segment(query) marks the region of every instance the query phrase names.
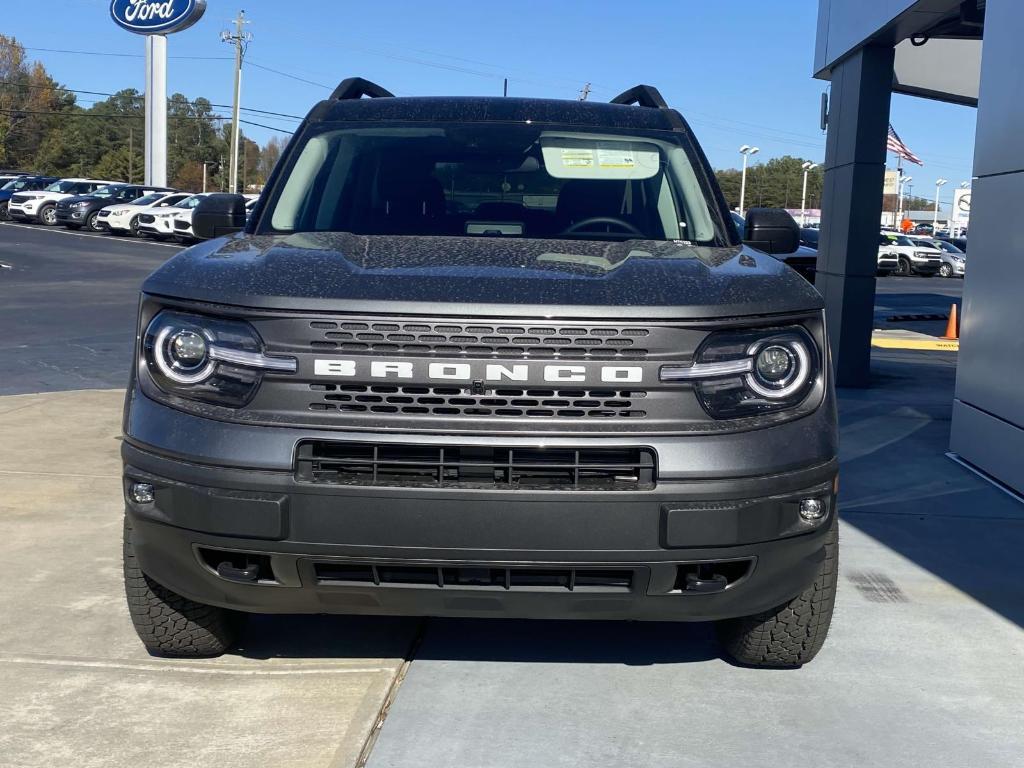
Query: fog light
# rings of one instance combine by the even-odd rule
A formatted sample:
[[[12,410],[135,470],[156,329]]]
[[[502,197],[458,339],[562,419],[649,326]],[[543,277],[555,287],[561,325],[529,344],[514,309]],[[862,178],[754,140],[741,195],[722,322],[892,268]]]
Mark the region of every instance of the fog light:
[[[825,506],[820,499],[805,499],[800,502],[799,512],[801,517],[807,521],[816,521],[822,519],[825,513]]]
[[[153,503],[155,496],[155,490],[153,485],[146,483],[139,483],[135,482],[130,485],[129,494],[131,501],[137,504],[144,504]]]

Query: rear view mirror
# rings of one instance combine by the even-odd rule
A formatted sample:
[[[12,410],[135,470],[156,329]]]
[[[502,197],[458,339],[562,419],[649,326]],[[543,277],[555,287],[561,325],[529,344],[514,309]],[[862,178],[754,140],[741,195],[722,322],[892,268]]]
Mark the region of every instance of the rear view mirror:
[[[216,193],[204,198],[195,208],[192,220],[192,226],[195,237],[205,240],[212,239],[232,234],[244,229],[246,222],[246,199],[240,195]]]
[[[786,254],[795,252],[799,245],[800,230],[795,220],[786,210],[777,208],[752,208],[747,211],[743,236],[744,242],[755,249],[771,254]]]

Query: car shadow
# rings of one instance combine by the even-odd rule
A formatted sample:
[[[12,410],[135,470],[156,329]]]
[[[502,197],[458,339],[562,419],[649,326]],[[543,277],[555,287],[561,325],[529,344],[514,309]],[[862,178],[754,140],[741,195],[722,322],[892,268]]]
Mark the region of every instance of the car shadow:
[[[636,666],[698,662],[721,658],[721,651],[711,624],[695,623],[447,618],[424,619],[360,616],[252,615],[233,653],[250,659],[291,658],[407,658],[414,654],[416,659],[548,663],[614,664]]]

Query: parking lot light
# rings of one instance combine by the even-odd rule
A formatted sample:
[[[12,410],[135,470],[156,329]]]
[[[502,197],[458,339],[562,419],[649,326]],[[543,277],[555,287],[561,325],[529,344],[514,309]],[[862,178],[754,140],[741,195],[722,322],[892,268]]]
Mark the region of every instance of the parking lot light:
[[[809,171],[820,166],[819,164],[807,161],[802,164],[803,172],[803,188],[801,202],[801,220],[800,224],[801,228],[806,227],[806,198],[808,178]]]
[[[934,234],[938,227],[939,204],[940,204],[939,200],[942,186],[948,183],[948,180],[942,178],[936,179],[936,193],[934,205],[934,209],[933,228],[932,233]]]
[[[739,205],[739,211],[743,215],[745,202],[745,191],[747,168],[749,156],[758,153],[760,148],[747,145],[743,145],[739,148],[739,152],[743,155],[743,160],[741,178],[741,185]]]

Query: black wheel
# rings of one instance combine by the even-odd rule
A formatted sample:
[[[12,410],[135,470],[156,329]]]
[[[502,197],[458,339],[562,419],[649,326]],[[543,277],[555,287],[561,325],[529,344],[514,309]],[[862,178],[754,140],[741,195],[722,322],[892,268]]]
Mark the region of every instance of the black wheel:
[[[101,233],[104,232],[106,228],[99,222],[98,212],[92,212],[86,219],[85,226],[89,231]]]
[[[911,267],[909,259],[901,256],[898,260],[898,265],[894,273],[901,276],[911,276]]]
[[[235,641],[244,619],[243,614],[195,602],[170,591],[149,578],[138,566],[131,539],[131,526],[126,516],[124,523],[123,554],[124,581],[129,612],[137,634],[149,653],[155,656],[186,658],[200,658],[218,656],[227,651]]]
[[[949,278],[953,276],[953,270],[951,266],[947,263],[943,263],[939,269],[939,274],[944,278]]]
[[[9,202],[2,202],[0,205],[0,221],[10,221],[11,219],[8,210]]]
[[[56,210],[53,204],[43,206],[39,211],[38,215],[39,219],[45,226],[57,226]]]
[[[135,237],[141,237],[145,236],[139,231],[139,223],[138,216],[134,216],[130,221],[129,226],[130,234]]]
[[[826,536],[825,555],[813,584],[801,594],[775,609],[752,616],[720,622],[718,628],[720,638],[729,655],[740,663],[762,667],[797,667],[809,662],[815,657],[825,641],[830,625],[835,602],[838,568],[838,521],[836,518]]]

